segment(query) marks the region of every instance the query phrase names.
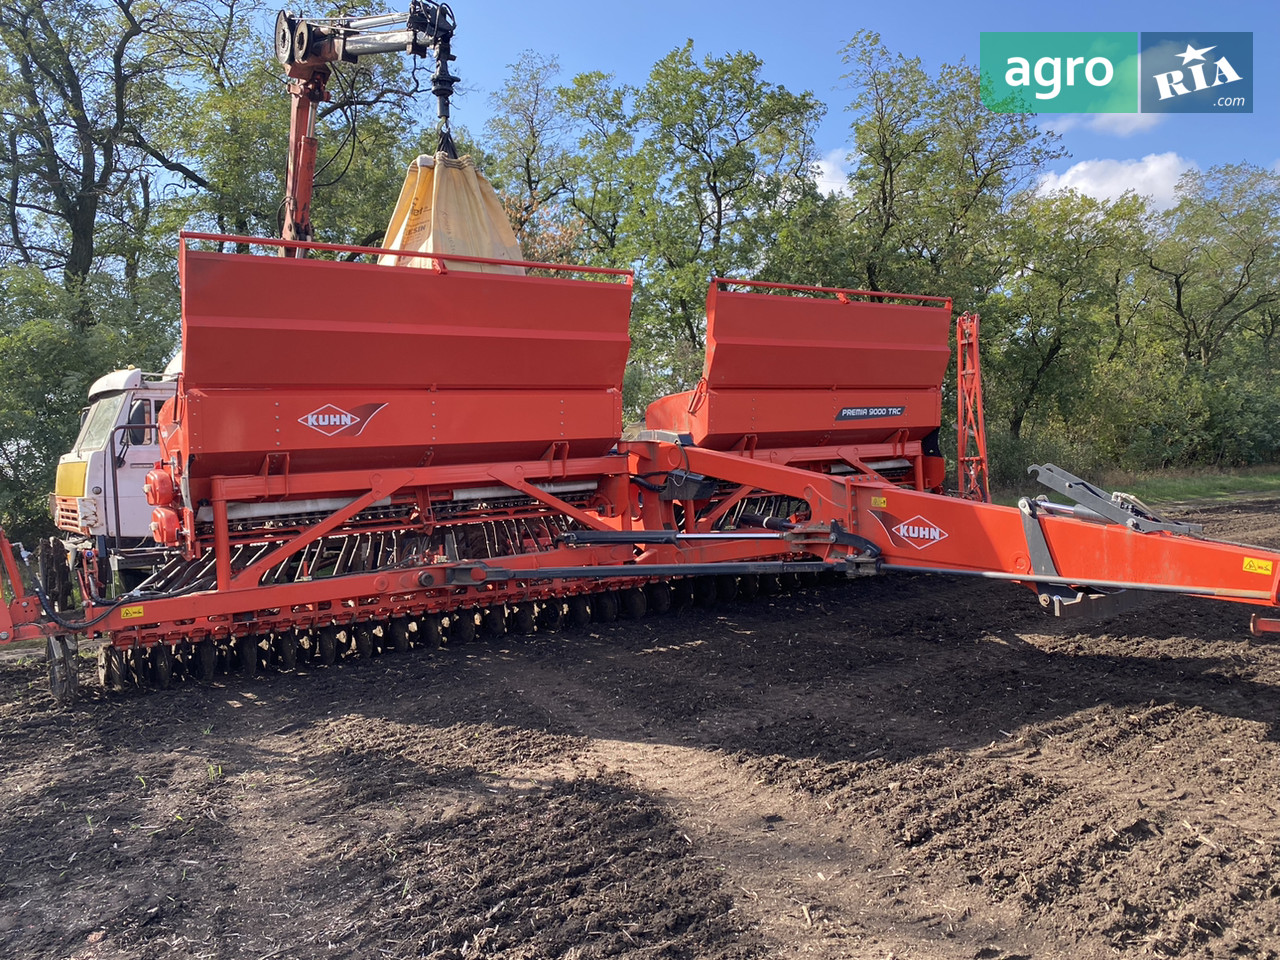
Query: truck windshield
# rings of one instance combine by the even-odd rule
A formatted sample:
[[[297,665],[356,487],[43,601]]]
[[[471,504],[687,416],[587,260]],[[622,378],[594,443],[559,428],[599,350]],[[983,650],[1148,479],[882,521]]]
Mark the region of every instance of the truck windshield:
[[[125,395],[121,393],[100,399],[91,406],[86,417],[75,445],[76,452],[84,452],[105,449],[111,432],[116,424]]]

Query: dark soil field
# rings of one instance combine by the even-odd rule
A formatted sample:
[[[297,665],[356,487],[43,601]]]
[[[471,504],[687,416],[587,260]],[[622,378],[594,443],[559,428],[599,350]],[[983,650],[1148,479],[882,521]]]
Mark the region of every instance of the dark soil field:
[[[1168,598],[1106,622],[1052,621],[1024,589],[972,580],[889,575],[585,631],[348,661],[332,667],[110,697],[91,685],[71,712],[52,707],[41,662],[6,661],[0,672],[0,956],[11,958],[597,958],[1032,958],[1280,956],[1280,649],[1248,638],[1248,607]],[[1217,537],[1280,546],[1280,500],[1187,511]]]

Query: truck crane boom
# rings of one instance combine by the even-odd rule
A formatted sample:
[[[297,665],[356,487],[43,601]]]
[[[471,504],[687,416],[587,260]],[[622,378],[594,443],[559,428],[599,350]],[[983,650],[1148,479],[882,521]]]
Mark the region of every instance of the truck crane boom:
[[[416,57],[434,56],[436,66],[431,78],[440,124],[438,150],[457,158],[450,130],[450,97],[459,78],[449,72],[449,63],[456,59],[450,49],[457,22],[449,5],[428,0],[413,0],[407,12],[373,16],[314,19],[298,18],[291,10],[278,13],[275,32],[276,57],[285,69],[292,103],[282,239],[307,243],[314,239],[310,210],[313,192],[318,142],[314,132],[318,104],[329,101],[328,83],[334,62],[354,63],[364,56],[402,51]],[[281,247],[282,256],[305,256],[305,248],[288,245]]]

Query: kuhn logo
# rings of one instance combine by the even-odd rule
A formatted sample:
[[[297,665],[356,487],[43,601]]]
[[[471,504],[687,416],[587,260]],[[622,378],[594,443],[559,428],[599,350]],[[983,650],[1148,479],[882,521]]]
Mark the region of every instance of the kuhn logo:
[[[327,436],[332,436],[345,429],[361,422],[361,418],[331,404],[327,404],[300,418],[299,422]]]
[[[923,549],[931,544],[936,543],[946,538],[948,534],[936,525],[919,515],[918,515],[908,520],[904,521],[893,528],[893,532],[900,538],[918,549]]]

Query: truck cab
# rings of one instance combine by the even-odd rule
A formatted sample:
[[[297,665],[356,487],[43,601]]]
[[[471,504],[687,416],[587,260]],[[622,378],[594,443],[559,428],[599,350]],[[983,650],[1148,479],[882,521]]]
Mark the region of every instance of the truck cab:
[[[176,362],[161,375],[134,369],[116,370],[100,378],[91,386],[79,433],[71,451],[59,459],[54,492],[49,497],[50,512],[57,528],[64,532],[63,544],[74,561],[75,554],[96,549],[98,557],[109,557],[111,569],[119,573],[121,583],[127,587],[154,564],[155,545],[150,536],[151,507],[146,502],[143,486],[145,478],[160,456],[157,423],[161,405],[175,396],[177,383]],[[104,568],[100,574],[104,587],[107,573]]]

